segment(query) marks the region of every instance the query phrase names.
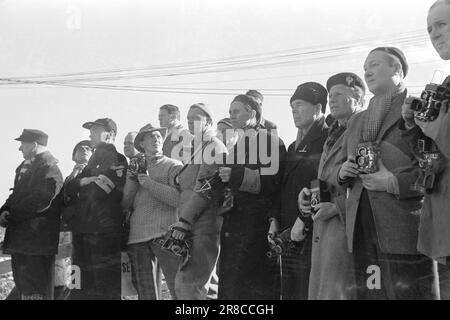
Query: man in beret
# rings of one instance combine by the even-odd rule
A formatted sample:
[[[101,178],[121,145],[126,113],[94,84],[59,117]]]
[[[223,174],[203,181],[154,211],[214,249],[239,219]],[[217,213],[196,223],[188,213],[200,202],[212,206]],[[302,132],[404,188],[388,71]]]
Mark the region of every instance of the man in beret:
[[[309,300],[338,300],[354,298],[354,276],[352,255],[348,252],[345,228],[345,208],[346,190],[341,186],[333,184],[336,171],[336,155],[340,152],[343,142],[342,138],[349,120],[353,115],[360,111],[364,105],[365,86],[363,80],[355,74],[346,72],[334,75],[327,80],[327,89],[329,93],[329,102],[330,114],[335,120],[331,125],[320,161],[318,172],[318,177],[324,184],[325,189],[330,193],[330,202],[323,201],[317,207],[314,216],[311,268],[309,287]],[[309,187],[303,189],[299,197],[299,209],[307,214],[311,213],[311,191]]]
[[[259,106],[260,111],[261,113],[261,117],[259,120],[259,124],[260,124],[262,128],[269,130],[277,130],[277,125],[273,122],[266,119],[262,116],[262,106],[264,99],[264,97],[259,91],[251,89],[253,90],[247,90],[246,95],[251,97],[255,99]]]
[[[123,218],[121,204],[123,189],[126,177],[127,162],[125,157],[116,151],[114,143],[117,132],[117,127],[115,122],[107,117],[91,122],[84,123],[83,128],[90,130],[90,139],[94,151],[88,163],[81,173],[67,183],[65,187],[66,195],[75,201],[79,212],[68,222],[73,234],[73,263],[79,267],[81,272],[81,289],[73,291],[71,297],[75,299],[121,299],[121,243]]]
[[[226,157],[227,151],[225,146],[215,135],[213,128],[212,112],[208,106],[202,103],[198,103],[191,106],[188,112],[187,118],[189,130],[194,137],[190,149],[182,151],[185,164],[175,180],[181,193],[178,221],[173,225],[173,238],[178,239],[187,239],[192,243],[190,250],[190,258],[182,262],[175,278],[175,289],[178,300],[206,300],[209,287],[209,282],[215,267],[217,260],[219,248],[217,213],[221,204],[218,200],[220,196],[211,185],[216,185],[218,181],[216,177],[219,165],[215,159],[222,161]]]
[[[422,121],[415,118],[414,113],[411,109],[412,97],[407,98],[403,107],[403,114],[404,122],[401,126],[405,132],[405,136],[414,137],[412,149],[417,149],[417,144],[419,140],[432,142],[429,150],[440,155],[440,159],[432,159],[432,175],[437,179],[430,193],[426,193],[420,218],[418,250],[422,253],[438,262],[440,293],[441,300],[450,300],[450,237],[448,233],[450,226],[450,179],[450,113],[445,107],[441,107],[439,115],[434,121]],[[430,39],[436,51],[443,60],[450,60],[450,0],[438,0],[430,7],[427,20],[427,26]],[[450,77],[446,77],[442,85],[448,87],[450,83]]]
[[[379,47],[370,52],[364,64],[365,79],[369,89],[374,95],[365,111],[357,114],[349,121],[344,135],[342,149],[336,160],[340,167],[337,171],[335,184],[348,188],[345,219],[349,251],[353,253],[357,288],[357,299],[429,299],[434,298],[432,291],[433,278],[432,260],[417,251],[417,232],[420,218],[410,213],[421,208],[422,194],[410,188],[415,180],[418,163],[408,145],[408,141],[401,136],[398,126],[401,119],[401,109],[407,94],[404,84],[404,78],[407,74],[408,66],[405,56],[397,47]],[[356,163],[356,153],[362,147],[367,149],[376,161],[368,173]]]
[[[288,256],[282,256],[282,298],[286,300],[306,300],[308,296],[308,288],[310,267],[312,238],[312,218],[299,215],[297,200],[299,192],[305,187],[309,188],[311,181],[316,180],[320,157],[323,150],[323,146],[328,134],[328,127],[325,122],[324,114],[326,109],[328,92],[323,86],[315,82],[309,82],[299,85],[290,100],[291,111],[293,116],[294,123],[298,130],[297,139],[288,148],[278,200],[272,210],[272,214],[270,218],[269,241],[273,235],[291,226],[291,240],[302,244]],[[306,233],[305,229],[311,229]]]
[[[17,290],[23,300],[37,300],[52,299],[51,289],[53,285],[51,276],[58,247],[59,233],[60,209],[55,199],[63,186],[63,177],[57,165],[58,161],[46,149],[48,138],[47,134],[39,130],[31,129],[24,129],[20,137],[15,140],[22,143],[19,149],[22,153],[25,160],[16,170],[13,192],[0,209],[0,226],[6,227],[6,231],[3,249],[4,253],[10,254],[13,275]]]

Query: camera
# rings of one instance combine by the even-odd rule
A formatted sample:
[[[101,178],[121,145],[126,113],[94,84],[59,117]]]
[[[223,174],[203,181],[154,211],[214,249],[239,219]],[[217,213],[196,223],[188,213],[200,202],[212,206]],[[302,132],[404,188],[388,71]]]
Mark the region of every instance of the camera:
[[[331,195],[329,191],[325,182],[320,180],[314,180],[312,181],[311,182],[311,188],[310,186],[311,194],[311,201],[310,199],[311,210],[313,214],[317,213],[318,209],[317,206],[322,202],[330,202],[331,200]]]
[[[439,85],[435,84],[428,84],[422,92],[420,98],[415,98],[411,103],[411,108],[415,113],[414,117],[418,120],[428,122],[434,121],[439,115],[441,107],[443,107],[443,101],[449,99],[450,99],[450,91],[448,86]],[[448,105],[444,107],[448,107]]]
[[[367,174],[374,173],[378,171],[378,165],[379,149],[375,144],[371,143],[366,143],[362,144],[359,144],[356,150],[355,164],[357,164],[358,168],[358,172]]]
[[[420,173],[418,177],[412,186],[412,190],[420,192],[424,194],[431,194],[435,186],[436,175],[442,168],[444,159],[441,154],[437,147],[431,139],[425,136],[421,137],[423,138],[417,140],[416,145],[414,152],[415,156],[419,163]]]
[[[276,258],[282,256],[289,256],[292,252],[292,251],[301,246],[301,242],[296,242],[291,240],[291,227],[285,229],[279,233],[274,235],[272,239],[275,244],[269,242],[270,250],[266,254],[269,259]]]
[[[147,172],[147,162],[144,154],[138,154],[138,155],[130,159],[130,163],[128,167],[129,170],[131,174],[135,177],[137,177],[139,173],[140,174],[146,174]]]
[[[189,241],[176,239],[172,237],[172,230],[170,230],[160,241],[161,248],[177,256],[181,257],[185,257],[189,256],[190,249],[190,245]]]

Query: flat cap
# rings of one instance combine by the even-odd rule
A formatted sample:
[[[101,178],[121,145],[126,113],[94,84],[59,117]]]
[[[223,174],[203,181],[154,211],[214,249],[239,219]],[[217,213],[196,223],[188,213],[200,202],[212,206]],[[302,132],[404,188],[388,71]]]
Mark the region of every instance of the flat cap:
[[[35,142],[43,146],[47,146],[48,142],[48,135],[42,131],[35,129],[24,129],[20,137],[19,137],[15,139],[16,141],[25,142]]]
[[[115,122],[111,119],[107,118],[102,118],[91,122],[87,122],[82,125],[82,127],[86,129],[90,129],[95,125],[99,125],[104,127],[106,131],[110,132],[113,131],[116,133],[117,133],[117,126]]]
[[[312,104],[315,105],[320,103],[322,107],[322,112],[325,112],[328,101],[328,92],[325,87],[318,83],[314,82],[308,82],[300,85],[297,88],[290,100],[291,105],[294,100],[303,100]]]

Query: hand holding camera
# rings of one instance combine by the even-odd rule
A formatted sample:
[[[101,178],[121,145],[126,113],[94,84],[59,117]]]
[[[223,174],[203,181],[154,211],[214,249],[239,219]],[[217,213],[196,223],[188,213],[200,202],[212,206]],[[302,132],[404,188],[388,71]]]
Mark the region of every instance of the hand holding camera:
[[[411,109],[411,103],[417,98],[410,96],[405,99],[403,106],[402,104],[402,111],[401,113],[404,120],[406,124],[406,128],[408,129],[412,128],[416,126],[415,119],[414,114],[415,116],[415,112]]]
[[[267,237],[269,245],[275,245],[274,238],[278,233],[279,231],[279,225],[278,221],[274,218],[273,218],[270,223],[270,225]]]
[[[311,215],[311,191],[307,188],[303,188],[299,194],[298,197],[298,206],[301,214],[307,216]]]
[[[291,230],[291,240],[295,242],[300,242],[304,240],[306,238],[307,234],[304,222],[299,218],[297,218]]]
[[[128,171],[127,176],[131,178],[131,179],[138,180],[138,176],[141,174],[147,174],[147,162],[144,154],[139,154],[134,157],[130,159],[130,163],[128,167]]]
[[[378,160],[378,166],[379,170],[377,172],[368,174],[360,174],[359,177],[361,178],[364,188],[370,191],[376,191],[385,192],[388,190],[388,186],[389,180],[394,175],[385,167],[380,158]]]
[[[230,167],[220,167],[219,170],[219,177],[221,178],[222,182],[226,183],[230,181],[232,168]]]
[[[349,179],[357,177],[359,175],[358,166],[355,162],[355,161],[354,157],[349,157],[347,161],[343,163],[340,169],[339,174],[339,178],[341,181],[345,181]]]

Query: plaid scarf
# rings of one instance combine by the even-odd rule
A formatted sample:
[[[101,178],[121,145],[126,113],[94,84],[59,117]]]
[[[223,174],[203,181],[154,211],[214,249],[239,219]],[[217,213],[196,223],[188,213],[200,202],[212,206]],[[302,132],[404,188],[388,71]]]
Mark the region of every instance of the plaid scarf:
[[[366,130],[363,131],[362,136],[362,142],[375,142],[381,127],[386,116],[389,112],[392,105],[396,103],[405,89],[404,85],[400,84],[393,92],[388,92],[387,94],[373,97],[370,101],[368,108],[368,113],[367,120],[365,124]]]

